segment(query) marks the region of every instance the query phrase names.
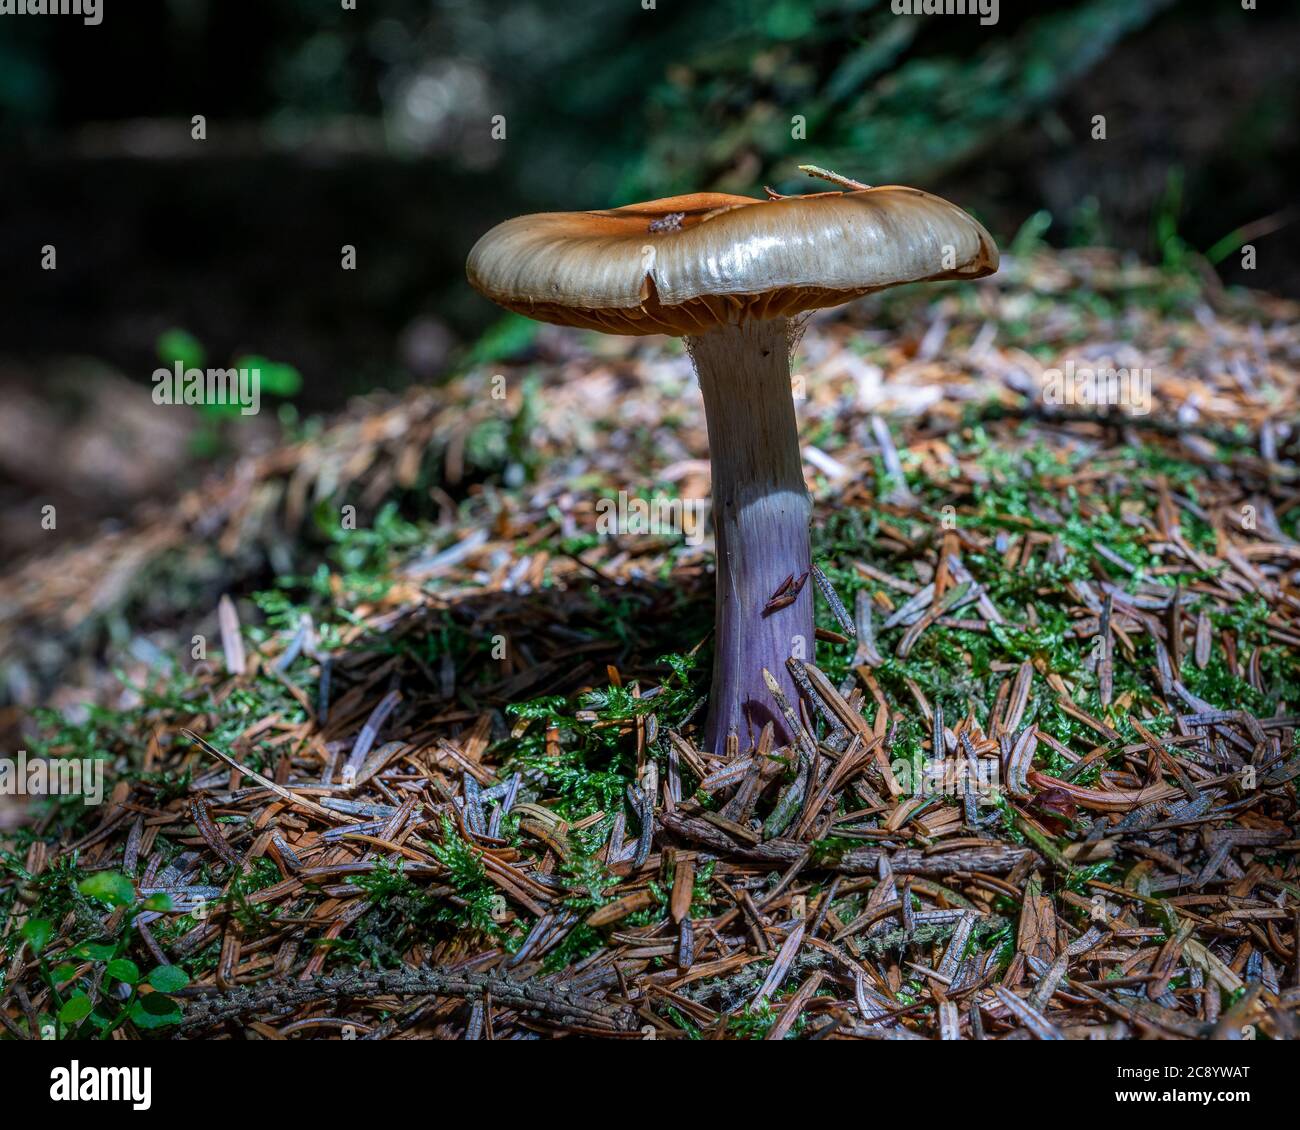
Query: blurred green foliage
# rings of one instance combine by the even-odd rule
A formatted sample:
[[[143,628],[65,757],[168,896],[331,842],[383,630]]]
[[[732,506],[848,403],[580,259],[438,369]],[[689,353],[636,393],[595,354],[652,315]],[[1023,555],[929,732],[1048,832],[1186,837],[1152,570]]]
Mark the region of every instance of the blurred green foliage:
[[[426,320],[409,351],[421,380],[446,372],[451,344],[475,340],[496,313],[464,284],[463,260],[475,237],[502,217],[527,211],[609,206],[692,190],[816,192],[797,166],[815,163],[871,183],[911,183],[953,196],[1003,240],[1035,212],[1051,213],[1053,243],[1109,242],[1178,268],[1208,248],[1226,280],[1283,290],[1295,275],[1284,208],[1294,196],[1298,73],[1279,47],[1296,27],[1295,15],[1205,0],[1002,0],[994,24],[971,14],[897,15],[890,0],[623,0],[369,0],[352,10],[318,0],[258,0],[256,6],[207,0],[132,0],[92,29],[66,19],[8,21],[0,46],[0,149],[19,150],[9,207],[34,209],[31,225],[66,221],[61,194],[84,179],[80,160],[108,169],[102,207],[121,221],[83,261],[88,276],[113,268],[129,280],[115,297],[122,308],[168,306],[167,321],[185,321],[222,355],[246,342],[270,341],[261,319],[276,325],[276,349],[311,375],[314,395],[326,370],[352,368],[352,391],[391,379],[390,345],[417,316]],[[531,349],[536,326],[513,318],[480,342],[470,361],[490,363]],[[319,231],[366,248],[359,277],[297,266],[320,260]],[[1231,253],[1263,231],[1275,241],[1258,274],[1234,277]],[[190,121],[204,114],[210,139],[191,163]],[[183,275],[170,251],[179,230],[189,230]],[[1107,114],[1111,136],[1096,145],[1090,117]],[[89,233],[70,225],[64,241],[92,245]],[[337,340],[329,351],[300,347],[326,334]],[[198,229],[200,215],[229,217],[224,226]]]
[[[770,178],[799,182],[794,165],[812,160],[851,169],[872,180],[925,180],[969,159],[997,136],[1046,104],[1172,0],[1054,0],[1019,11],[1003,3],[996,23],[984,25],[978,15],[896,16],[888,0],[722,0],[688,5],[660,0],[648,11],[639,0],[503,0],[371,0],[354,12],[312,0],[262,0],[254,33],[241,6],[190,0],[140,0],[131,13],[111,13],[101,28],[81,29],[75,21],[25,21],[0,41],[0,136],[41,136],[79,122],[93,90],[98,118],[189,117],[199,107],[213,120],[260,121],[270,142],[292,145],[327,123],[344,132],[358,121],[380,122],[386,146],[415,155],[438,155],[468,170],[502,168],[521,198],[548,198],[560,184],[598,202],[695,189],[704,183],[740,189]],[[223,47],[239,44],[240,82],[213,82]],[[488,123],[498,113],[507,120],[506,145],[491,141]],[[119,64],[141,54],[155,62],[138,75]],[[81,56],[85,67],[64,67]]]
[[[874,183],[919,182],[934,178],[975,156],[999,136],[1045,106],[1110,51],[1117,41],[1152,18],[1171,0],[1095,0],[1067,5],[1043,5],[1032,18],[1016,20],[1009,14],[986,28],[971,16],[933,18],[895,15],[885,0],[828,0],[810,5],[793,0],[764,6],[767,17],[756,25],[740,19],[748,0],[731,0],[735,26],[750,29],[729,38],[676,72],[652,94],[653,139],[627,190],[656,187],[684,190],[695,183],[700,168],[711,170],[728,187],[742,187],[757,170],[779,170],[784,184],[806,184],[791,167],[811,159]],[[954,45],[928,44],[936,31],[964,33]]]
[[[259,393],[289,401],[303,390],[303,377],[294,365],[251,354],[236,357],[231,364],[232,368],[257,374]],[[239,404],[233,401],[205,401],[197,405],[202,422],[190,440],[192,452],[197,456],[214,456],[223,449],[223,424],[231,424],[247,418]],[[186,372],[205,369],[208,351],[196,336],[185,329],[173,327],[159,335],[155,347],[159,361],[169,370],[178,365]]]

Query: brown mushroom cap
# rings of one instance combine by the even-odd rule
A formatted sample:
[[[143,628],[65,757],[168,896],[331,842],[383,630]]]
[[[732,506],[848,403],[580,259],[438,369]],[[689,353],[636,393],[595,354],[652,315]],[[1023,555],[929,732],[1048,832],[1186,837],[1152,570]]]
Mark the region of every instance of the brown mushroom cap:
[[[697,193],[600,211],[532,214],[505,221],[484,234],[469,254],[466,273],[472,286],[499,305],[538,320],[620,334],[696,335],[722,324],[787,316],[841,303],[886,287],[914,281],[977,278],[997,270],[998,252],[988,232],[965,212],[943,199],[910,187],[886,186],[845,193],[831,192],[768,201],[728,194]]]

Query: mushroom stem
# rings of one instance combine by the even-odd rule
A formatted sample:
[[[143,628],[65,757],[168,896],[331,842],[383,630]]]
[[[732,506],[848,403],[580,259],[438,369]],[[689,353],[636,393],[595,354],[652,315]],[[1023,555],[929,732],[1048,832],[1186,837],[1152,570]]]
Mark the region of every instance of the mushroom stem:
[[[762,676],[765,668],[775,677],[791,706],[798,711],[798,692],[785,662],[791,656],[810,658],[814,640],[812,585],[807,583],[811,562],[809,527],[812,505],[805,486],[790,379],[791,331],[785,318],[722,327],[687,339],[703,395],[710,446],[716,557],[716,612],[715,655],[707,743],[714,752],[724,753],[728,733],[737,732],[743,748],[755,741],[766,722],[772,721],[778,743],[789,742],[791,734]]]

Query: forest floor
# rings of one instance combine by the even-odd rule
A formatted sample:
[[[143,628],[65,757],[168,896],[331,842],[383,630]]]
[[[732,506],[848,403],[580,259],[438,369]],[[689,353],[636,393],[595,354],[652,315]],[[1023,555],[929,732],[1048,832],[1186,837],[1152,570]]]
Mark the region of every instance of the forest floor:
[[[1096,249],[1051,253],[1024,241],[993,280],[880,295],[812,320],[796,356],[796,387],[821,577],[816,652],[794,668],[809,693],[793,748],[746,742],[719,758],[701,747],[712,621],[711,542],[670,530],[598,532],[607,499],[708,498],[707,446],[697,389],[677,342],[600,338],[507,320],[446,387],[368,400],[126,526],[0,577],[0,663],[41,707],[7,714],[28,755],[103,767],[105,800],[0,797],[0,1038],[176,1036],[512,1038],[580,1033],[638,1038],[1294,1038],[1300,1030],[1300,880],[1296,818],[1300,749],[1300,339],[1295,303],[1219,289],[1194,270],[1156,270]],[[1088,365],[1151,373],[1118,408],[1051,402]]]

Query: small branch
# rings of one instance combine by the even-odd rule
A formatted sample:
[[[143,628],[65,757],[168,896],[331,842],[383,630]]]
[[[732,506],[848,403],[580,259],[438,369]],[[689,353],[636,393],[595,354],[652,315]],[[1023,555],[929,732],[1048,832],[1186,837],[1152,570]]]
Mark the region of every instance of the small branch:
[[[588,997],[559,986],[536,982],[523,982],[483,973],[449,973],[434,969],[403,969],[383,972],[358,972],[321,977],[303,982],[279,980],[242,987],[226,992],[200,993],[187,1002],[179,1031],[184,1034],[226,1022],[263,1014],[282,1017],[303,1006],[327,1001],[395,996],[444,996],[476,1001],[489,996],[493,1003],[567,1026],[614,1032],[633,1030],[635,1018],[631,1010]],[[191,994],[184,992],[175,995],[183,998]]]
[[[921,924],[910,932],[905,929],[897,929],[859,940],[859,954],[874,958],[880,958],[893,951],[900,951],[908,945],[921,947],[950,938],[957,928],[957,923],[941,924]],[[995,915],[978,920],[974,927],[974,938],[980,943],[1006,925],[1007,918]]]
[[[919,849],[901,848],[890,851],[875,847],[857,848],[817,861],[816,868],[848,875],[875,875],[882,858],[887,859],[894,873],[938,878],[969,871],[1004,874],[1012,870],[1032,849],[1002,842],[991,842],[986,846],[958,849],[926,855]],[[742,844],[709,822],[679,810],[670,813],[660,812],[657,817],[661,826],[673,835],[729,859],[742,859],[771,864],[790,864],[801,857],[807,845],[793,840],[769,839],[757,844]]]
[[[850,191],[869,190],[872,186],[844,176],[833,171],[825,169],[815,165],[800,165],[798,169],[811,177],[828,181]]]

